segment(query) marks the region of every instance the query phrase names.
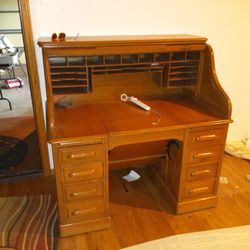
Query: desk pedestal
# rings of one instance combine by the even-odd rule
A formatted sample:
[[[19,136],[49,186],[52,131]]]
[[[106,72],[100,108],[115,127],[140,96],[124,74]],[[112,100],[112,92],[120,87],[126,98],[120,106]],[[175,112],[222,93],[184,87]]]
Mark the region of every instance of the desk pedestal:
[[[110,227],[108,192],[108,138],[104,137],[67,141],[53,144],[53,153],[55,165],[55,170],[60,218],[60,226],[61,236],[65,236],[80,233],[88,232]],[[166,151],[165,155],[161,155],[152,171],[152,175],[164,190],[165,195],[168,202],[174,213],[184,213],[206,208],[214,207],[217,202],[217,190],[226,132],[227,132],[227,125],[212,126],[188,128],[181,130],[183,135],[181,140],[174,139],[170,139],[170,131],[165,134],[166,138],[160,137],[160,140],[166,139]],[[129,143],[141,143],[141,138],[134,137],[134,141]],[[117,140],[113,137],[113,141],[117,144],[122,142],[118,136]]]

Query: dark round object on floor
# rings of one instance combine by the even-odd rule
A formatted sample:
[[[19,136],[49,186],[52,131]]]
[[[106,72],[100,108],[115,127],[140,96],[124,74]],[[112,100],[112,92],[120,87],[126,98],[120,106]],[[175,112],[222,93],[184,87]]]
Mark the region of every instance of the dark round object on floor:
[[[16,138],[4,136],[0,136],[0,173],[5,173],[13,168],[24,160],[26,156],[28,151],[28,147],[26,143],[23,141]]]

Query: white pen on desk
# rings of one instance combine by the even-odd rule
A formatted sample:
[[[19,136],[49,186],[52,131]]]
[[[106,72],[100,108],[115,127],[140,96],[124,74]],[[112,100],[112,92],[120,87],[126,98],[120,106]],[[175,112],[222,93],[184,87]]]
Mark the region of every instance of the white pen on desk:
[[[149,111],[151,109],[150,106],[149,106],[144,103],[140,101],[135,97],[131,96],[126,95],[128,94],[123,93],[120,98],[123,102],[130,101],[135,104],[147,111]]]

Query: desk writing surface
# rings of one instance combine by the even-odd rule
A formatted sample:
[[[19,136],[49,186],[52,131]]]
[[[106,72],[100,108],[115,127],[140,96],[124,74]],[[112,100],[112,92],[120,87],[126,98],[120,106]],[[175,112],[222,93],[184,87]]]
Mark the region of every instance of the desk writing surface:
[[[100,114],[109,133],[136,130],[150,129],[166,127],[170,127],[188,125],[207,122],[216,121],[216,117],[211,116],[202,112],[195,107],[190,107],[169,101],[165,100],[153,100],[149,101],[144,102],[151,107],[151,111],[146,111],[135,105],[131,103],[116,102],[98,106],[98,110],[100,110]],[[159,115],[160,116],[159,123],[158,120]]]
[[[90,105],[76,106],[69,104],[68,107],[56,107],[54,116],[55,118],[55,123],[54,127],[50,127],[49,135],[51,135],[49,139],[51,143],[52,142],[62,141],[66,139],[82,137],[83,136],[90,136],[103,135],[107,134],[107,131],[103,124],[103,123],[95,106],[94,105]]]
[[[53,129],[51,129],[52,135],[51,141],[63,140],[69,138],[78,138],[86,136],[106,135],[108,134],[138,131],[142,132],[148,130],[157,131],[157,129],[167,129],[165,130],[190,127],[200,125],[208,125],[209,123],[222,122],[219,118],[207,114],[194,105],[184,101],[180,102],[159,99],[154,100],[148,100],[144,102],[152,107],[150,111],[146,111],[137,106],[132,103],[119,101],[113,101],[109,103],[83,104],[73,104],[66,107],[57,107],[55,110],[55,125]]]

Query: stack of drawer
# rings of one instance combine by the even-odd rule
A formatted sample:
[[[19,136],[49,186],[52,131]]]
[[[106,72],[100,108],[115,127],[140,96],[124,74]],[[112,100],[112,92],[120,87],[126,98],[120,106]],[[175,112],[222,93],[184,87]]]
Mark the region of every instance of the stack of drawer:
[[[222,154],[223,154],[226,131],[226,126],[218,126],[218,127],[194,129],[189,132],[187,146],[185,152],[184,162],[185,166],[185,174],[182,188],[181,189],[181,200],[188,200],[203,199],[207,197],[215,196],[217,187],[220,169]]]
[[[56,149],[58,158],[55,165],[55,171],[57,183],[57,189],[60,217],[60,224],[74,226],[74,224],[82,224],[81,232],[86,232],[93,228],[93,224],[104,217],[107,212],[107,194],[106,165],[104,148],[102,143],[98,143],[96,144],[77,145],[75,146],[69,145],[62,147],[57,147]],[[102,227],[101,222],[99,227]]]

